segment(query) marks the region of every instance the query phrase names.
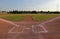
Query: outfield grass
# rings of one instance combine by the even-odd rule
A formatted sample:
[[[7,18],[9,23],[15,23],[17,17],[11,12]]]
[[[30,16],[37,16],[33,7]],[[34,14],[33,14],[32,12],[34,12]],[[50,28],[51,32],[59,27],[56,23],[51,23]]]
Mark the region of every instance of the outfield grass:
[[[0,15],[0,17],[6,19],[6,20],[15,21],[23,21],[24,20],[24,16],[18,15],[11,14],[7,14],[5,15]]]
[[[45,21],[49,19],[51,19],[60,15],[52,15],[48,14],[46,15],[37,15],[33,16],[33,20],[36,21]]]
[[[43,21],[53,18],[57,16],[59,16],[59,14],[0,14],[0,18],[2,18],[13,21],[23,21],[24,20],[26,15],[28,15],[32,16],[33,21]]]

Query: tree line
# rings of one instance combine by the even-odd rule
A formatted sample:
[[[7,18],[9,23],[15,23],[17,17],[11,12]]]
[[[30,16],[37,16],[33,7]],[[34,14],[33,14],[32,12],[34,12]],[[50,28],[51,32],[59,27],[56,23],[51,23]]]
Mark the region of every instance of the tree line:
[[[15,10],[11,11],[8,11],[8,14],[40,14],[38,13],[43,14],[60,14],[60,12],[58,11],[22,11]]]

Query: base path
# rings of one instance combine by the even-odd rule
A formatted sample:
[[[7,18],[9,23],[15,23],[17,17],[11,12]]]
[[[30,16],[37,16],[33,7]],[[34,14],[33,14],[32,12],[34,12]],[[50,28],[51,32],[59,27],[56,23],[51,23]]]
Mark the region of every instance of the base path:
[[[60,24],[56,23],[56,25],[55,25],[55,22],[54,22],[56,19],[59,19],[60,17],[57,17],[39,24],[34,23],[32,19],[32,16],[29,16],[28,15],[25,18],[25,20],[22,23],[21,22],[16,22],[16,23],[11,21],[5,20],[5,19],[0,19],[0,39],[60,39],[60,32],[59,31],[60,30],[60,27],[59,26],[60,26]],[[47,32],[47,30],[49,31]],[[46,31],[47,33],[45,33]],[[24,24],[24,23],[26,23]],[[32,28],[34,28],[32,29]],[[32,24],[33,23],[33,24]],[[57,25],[58,25],[58,26]],[[56,28],[57,27],[57,28]],[[43,29],[44,29],[44,30]],[[46,29],[47,29],[47,30]],[[43,30],[43,31],[42,31]]]
[[[30,22],[30,24],[24,25],[23,23],[22,25],[19,25],[18,24],[11,21],[9,21],[4,19],[0,19],[1,22],[0,22],[0,26],[1,28],[0,28],[0,39],[43,39],[43,36],[41,34],[38,34],[38,33],[33,33],[36,32],[37,30],[35,30],[36,28],[34,27],[34,32],[33,32],[33,30],[32,30],[32,23],[31,22],[33,22],[32,17],[31,16],[26,16],[25,20],[24,20],[24,22]],[[41,28],[39,25],[38,27],[36,26],[38,28],[40,27]],[[38,29],[39,32],[39,29]],[[43,30],[43,29],[40,29]],[[22,32],[22,33],[19,33]],[[18,31],[20,31],[18,32]],[[34,25],[33,25],[34,26]]]
[[[41,35],[41,33],[47,33],[47,30],[44,27],[43,25],[37,25],[33,22],[33,20],[32,20],[32,16],[26,16],[24,21],[23,21],[22,25],[21,22],[19,23],[19,22],[15,24],[18,24],[19,26],[15,26],[11,28],[8,33],[10,33],[10,34],[17,34],[15,37],[13,35],[14,39],[15,39],[16,36],[18,36],[19,37],[19,34],[22,34],[22,36],[24,36],[23,38],[20,37],[22,39],[43,39],[43,36]],[[28,35],[28,38],[27,35]],[[20,36],[21,36],[21,35]],[[32,37],[31,37],[32,36]]]

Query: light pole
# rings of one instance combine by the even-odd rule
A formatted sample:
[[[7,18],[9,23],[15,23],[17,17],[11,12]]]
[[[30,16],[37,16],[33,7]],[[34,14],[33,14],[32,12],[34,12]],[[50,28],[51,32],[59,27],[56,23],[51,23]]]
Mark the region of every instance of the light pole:
[[[59,10],[58,0],[57,1],[57,13]]]

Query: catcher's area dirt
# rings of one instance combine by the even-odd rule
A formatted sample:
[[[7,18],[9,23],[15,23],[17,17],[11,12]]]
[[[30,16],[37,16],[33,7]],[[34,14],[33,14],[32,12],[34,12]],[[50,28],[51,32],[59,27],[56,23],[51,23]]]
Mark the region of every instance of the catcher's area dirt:
[[[44,27],[49,31],[46,33],[36,33],[32,32],[32,27],[30,26],[34,25],[38,25],[39,23],[40,22],[34,23],[31,16],[26,16],[26,17],[24,21],[25,22],[14,22],[17,24],[21,26],[21,27],[19,27],[15,28],[12,32],[18,32],[20,30],[18,29],[22,27],[25,26],[24,29],[23,33],[8,33],[9,30],[13,27],[15,27],[13,25],[3,21],[4,20],[0,20],[0,39],[60,39],[60,23],[56,22],[56,20],[53,21],[48,23],[44,24]],[[60,18],[59,17],[59,19],[60,19]],[[57,20],[58,20],[58,19],[57,18]],[[36,30],[37,30],[37,29],[36,28]]]

